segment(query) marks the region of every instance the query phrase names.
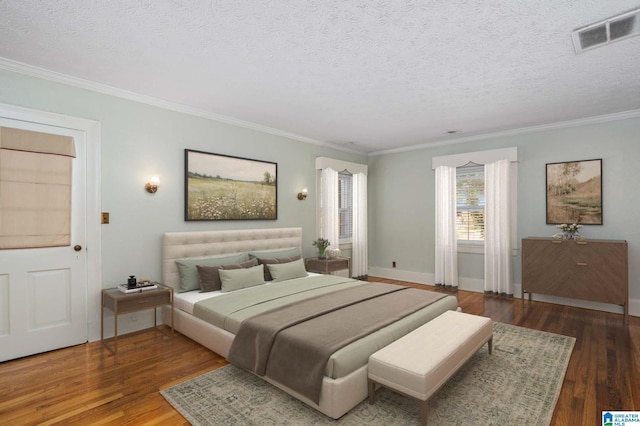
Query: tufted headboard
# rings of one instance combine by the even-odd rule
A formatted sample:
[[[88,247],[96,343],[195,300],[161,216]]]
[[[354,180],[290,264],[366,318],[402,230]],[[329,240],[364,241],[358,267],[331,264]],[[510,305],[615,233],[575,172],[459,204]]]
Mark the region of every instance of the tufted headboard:
[[[188,258],[202,258],[230,254],[244,253],[252,251],[298,247],[302,250],[302,228],[274,228],[272,229],[253,229],[193,232],[171,232],[163,234],[162,253],[162,274],[163,284],[170,286],[179,291],[180,283],[177,265],[174,260]]]

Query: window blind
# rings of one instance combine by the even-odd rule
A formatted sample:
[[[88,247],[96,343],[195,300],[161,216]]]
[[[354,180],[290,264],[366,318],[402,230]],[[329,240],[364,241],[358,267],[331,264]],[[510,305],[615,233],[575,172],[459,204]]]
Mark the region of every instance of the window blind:
[[[351,242],[353,231],[353,183],[352,175],[347,172],[339,172],[339,234],[340,242],[343,243]]]
[[[470,241],[484,241],[485,219],[484,165],[471,164],[456,168],[456,232],[457,240]]]

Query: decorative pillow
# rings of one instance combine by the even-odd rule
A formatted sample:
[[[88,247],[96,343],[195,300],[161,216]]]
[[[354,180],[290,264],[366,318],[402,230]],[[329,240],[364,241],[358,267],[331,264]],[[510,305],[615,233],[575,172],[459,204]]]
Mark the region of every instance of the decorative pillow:
[[[249,256],[245,253],[235,255],[193,259],[180,259],[176,261],[180,278],[180,288],[177,292],[183,292],[197,290],[200,288],[198,272],[196,267],[197,265],[206,266],[213,266],[227,264],[240,263],[249,260]]]
[[[265,265],[273,278],[273,281],[276,282],[297,278],[304,277],[308,276],[305,266],[302,259],[286,263],[270,264]]]
[[[221,292],[228,292],[258,285],[264,284],[263,273],[264,265],[258,265],[258,266],[242,269],[236,269],[230,270],[220,269],[219,273],[221,281]]]
[[[301,255],[296,255],[294,256],[285,257],[279,258],[257,258],[258,262],[265,265],[272,264],[282,264],[292,262],[301,259]],[[272,277],[267,267],[265,267],[264,274],[264,281],[271,281]]]
[[[221,290],[221,280],[219,274],[219,269],[224,269],[228,270],[235,269],[240,269],[252,267],[258,265],[257,259],[252,259],[241,263],[211,266],[196,265],[199,275],[200,289],[200,293]]]
[[[300,248],[298,247],[291,247],[291,248],[272,250],[257,251],[253,251],[249,252],[249,256],[252,257],[264,259],[272,259],[277,258],[288,257],[297,255],[301,255]]]

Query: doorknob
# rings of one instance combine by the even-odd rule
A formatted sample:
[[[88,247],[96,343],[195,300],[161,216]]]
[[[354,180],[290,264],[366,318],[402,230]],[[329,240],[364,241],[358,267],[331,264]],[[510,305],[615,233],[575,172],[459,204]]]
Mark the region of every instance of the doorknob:
[[[83,246],[77,245],[74,246],[74,251],[78,252],[81,251],[82,247]]]

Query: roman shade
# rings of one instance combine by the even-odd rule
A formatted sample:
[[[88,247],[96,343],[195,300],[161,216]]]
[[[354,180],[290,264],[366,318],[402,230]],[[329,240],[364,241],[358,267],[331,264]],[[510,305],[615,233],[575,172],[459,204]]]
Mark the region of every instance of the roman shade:
[[[0,249],[38,248],[70,245],[72,169],[72,162],[75,155],[75,145],[72,137],[5,127],[0,127]]]

